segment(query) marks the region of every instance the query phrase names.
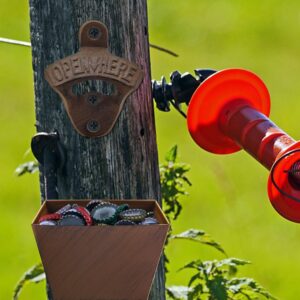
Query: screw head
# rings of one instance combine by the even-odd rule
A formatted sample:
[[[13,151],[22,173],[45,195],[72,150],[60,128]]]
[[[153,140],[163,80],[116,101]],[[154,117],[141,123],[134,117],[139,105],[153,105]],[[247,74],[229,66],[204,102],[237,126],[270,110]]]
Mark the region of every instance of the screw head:
[[[87,100],[90,104],[95,105],[98,101],[98,96],[96,95],[89,95],[87,98]]]
[[[89,120],[91,121],[88,121],[87,126],[87,130],[92,133],[94,133],[98,131],[99,131],[100,127],[100,125],[97,121],[93,120]]]
[[[97,40],[101,35],[101,31],[97,28],[95,27],[93,27],[89,29],[88,34],[89,38],[94,39],[92,40]]]

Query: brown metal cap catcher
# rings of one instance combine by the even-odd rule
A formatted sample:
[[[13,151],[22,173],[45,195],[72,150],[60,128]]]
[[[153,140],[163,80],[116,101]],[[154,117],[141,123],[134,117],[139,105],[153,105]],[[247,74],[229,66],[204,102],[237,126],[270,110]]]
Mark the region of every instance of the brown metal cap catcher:
[[[147,199],[139,200],[109,200],[118,207],[124,204],[128,203],[132,209],[141,208],[147,211],[153,211],[155,216],[159,223],[148,226],[140,226],[131,221],[119,221],[117,227],[104,224],[93,224],[96,226],[82,226],[82,220],[76,216],[70,216],[57,226],[40,226],[39,221],[42,215],[54,213],[67,204],[85,207],[89,201],[85,200],[46,200],[39,211],[34,220],[32,226],[48,281],[54,299],[73,300],[84,299],[88,300],[115,299],[145,300],[149,298],[150,290],[163,248],[169,227],[168,221],[156,201]]]
[[[143,71],[139,66],[123,58],[111,54],[108,50],[108,31],[105,25],[98,21],[88,21],[81,26],[79,34],[80,46],[79,52],[55,62],[47,67],[45,71],[45,78],[54,90],[59,94],[62,99],[68,114],[74,127],[81,135],[91,137],[98,137],[103,136],[109,133],[114,125],[118,117],[126,99],[132,92],[138,88],[143,78]],[[75,95],[72,89],[74,85],[88,80],[101,80],[113,84],[117,91],[111,95],[104,95],[99,92],[91,92],[81,95]]]

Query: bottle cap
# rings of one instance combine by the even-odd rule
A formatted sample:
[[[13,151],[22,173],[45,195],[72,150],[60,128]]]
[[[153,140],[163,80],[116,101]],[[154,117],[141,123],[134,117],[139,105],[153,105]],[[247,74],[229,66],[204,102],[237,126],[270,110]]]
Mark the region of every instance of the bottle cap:
[[[152,217],[146,217],[142,222],[137,225],[150,225],[159,224],[159,222],[157,221],[158,220]]]
[[[105,201],[99,200],[92,200],[86,205],[86,209],[90,212],[94,209],[93,208],[100,204],[104,202]]]
[[[141,209],[129,209],[120,213],[120,215],[119,215],[121,219],[127,220],[135,222],[142,222],[146,217],[147,213],[145,210]]]
[[[40,223],[44,221],[51,220],[59,220],[61,217],[61,215],[57,213],[50,213],[52,214],[47,214],[40,217],[39,222]]]
[[[82,218],[75,215],[65,215],[58,221],[57,225],[62,226],[85,226],[86,224],[84,220]]]
[[[90,213],[86,208],[79,206],[78,206],[74,209],[76,209],[78,213],[79,212],[84,219],[87,225],[87,226],[91,226],[93,223],[93,221],[91,217]]]
[[[113,224],[116,222],[117,218],[117,205],[109,203],[100,203],[102,204],[98,204],[96,207],[95,206],[91,212],[91,216],[94,222],[96,223]]]
[[[126,220],[120,220],[114,224],[115,226],[118,225],[135,225],[137,224],[132,221]]]
[[[68,210],[72,208],[72,205],[70,204],[68,204],[59,209],[56,213],[59,214],[63,214]]]
[[[118,214],[121,213],[121,212],[126,210],[129,209],[129,205],[127,204],[122,204],[117,207],[117,212]]]
[[[73,215],[84,219],[82,215],[77,209],[77,206],[76,208],[72,208],[66,211],[62,214],[62,216]]]
[[[42,221],[38,224],[41,225],[53,226],[57,225],[57,222],[53,220],[46,220]]]

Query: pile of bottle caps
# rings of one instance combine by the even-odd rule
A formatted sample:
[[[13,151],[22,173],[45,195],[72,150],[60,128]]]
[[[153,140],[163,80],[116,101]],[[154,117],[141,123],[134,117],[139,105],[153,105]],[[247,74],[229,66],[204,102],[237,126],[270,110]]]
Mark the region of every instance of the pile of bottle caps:
[[[85,207],[74,204],[68,204],[63,207],[54,213],[43,215],[39,220],[39,225],[58,226],[81,226],[104,225],[148,225],[159,224],[152,211],[148,212],[144,209],[130,208],[129,204],[125,204],[117,205],[106,201],[96,200],[91,200]]]

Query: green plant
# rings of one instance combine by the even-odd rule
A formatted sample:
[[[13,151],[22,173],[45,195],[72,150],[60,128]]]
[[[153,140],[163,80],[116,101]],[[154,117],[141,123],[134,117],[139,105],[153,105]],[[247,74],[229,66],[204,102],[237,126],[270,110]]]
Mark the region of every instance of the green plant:
[[[229,258],[222,246],[203,230],[195,229],[189,229],[179,234],[172,234],[172,229],[168,236],[166,246],[168,246],[169,242],[181,240],[186,241],[190,241],[209,246],[220,252],[225,258],[221,260],[217,260],[203,261],[199,259],[193,261],[183,266],[180,271],[191,269],[195,272],[188,281],[187,286],[170,286],[166,287],[166,294],[169,299],[182,300],[200,299],[201,300],[240,300],[244,299],[249,300],[259,299],[259,295],[269,299],[276,299],[253,279],[241,277],[236,277],[239,268],[251,262],[235,258]],[[178,149],[175,145],[167,154],[165,158],[165,162],[160,165],[161,186],[163,206],[167,217],[171,223],[178,218],[182,210],[181,196],[189,195],[184,187],[192,185],[187,176],[190,166],[184,163],[177,163]],[[38,264],[25,273],[15,288],[13,300],[17,300],[23,287],[27,283],[38,283],[45,279],[44,271],[41,264]],[[38,166],[36,162],[28,162],[18,167],[17,174],[21,176],[26,173],[32,173],[32,170],[36,170]],[[170,261],[165,256],[165,264]]]
[[[19,296],[22,290],[26,284],[31,283],[38,283],[45,280],[45,275],[43,267],[41,263],[39,263],[28,270],[22,277],[17,284],[13,294],[13,300],[15,300],[19,299]]]
[[[253,279],[240,277],[241,278],[235,277],[239,267],[250,263],[251,262],[235,258],[227,258],[222,260],[203,261],[199,260],[193,261],[180,269],[182,270],[189,269],[193,269],[195,272],[189,281],[188,286],[173,286],[167,288],[167,294],[172,299],[197,299],[218,300],[235,299],[233,300],[252,299],[259,299],[258,296],[263,296],[268,299],[276,299]]]
[[[187,231],[177,234],[168,236],[168,242],[174,240],[186,240],[195,242],[210,246],[222,253],[227,258],[220,260],[203,261],[198,259],[189,263],[181,268],[180,271],[191,269],[195,271],[193,275],[189,280],[187,286],[170,286],[166,288],[167,298],[176,300],[187,299],[220,300],[233,299],[237,300],[241,299],[260,299],[257,297],[262,296],[268,299],[276,299],[253,279],[240,277],[236,277],[239,267],[250,263],[249,261],[233,258],[228,258],[226,253],[222,246],[211,238],[205,231],[196,229],[188,229]],[[183,183],[192,184],[186,176],[190,168],[187,164],[177,163],[177,146],[175,146],[166,154],[166,162],[161,165],[160,169],[161,177],[162,195],[164,210],[169,220],[176,220],[179,216],[183,206],[180,202],[180,196],[188,194]],[[167,263],[170,260],[166,259]]]
[[[179,201],[180,196],[188,194],[185,188],[185,184],[191,185],[191,183],[187,177],[186,178],[186,173],[190,170],[190,166],[188,164],[176,162],[178,149],[177,144],[165,155],[165,162],[160,165],[160,175],[161,187],[162,199],[164,206],[164,211],[170,222],[171,219],[176,220],[180,213],[182,209],[182,205]]]

